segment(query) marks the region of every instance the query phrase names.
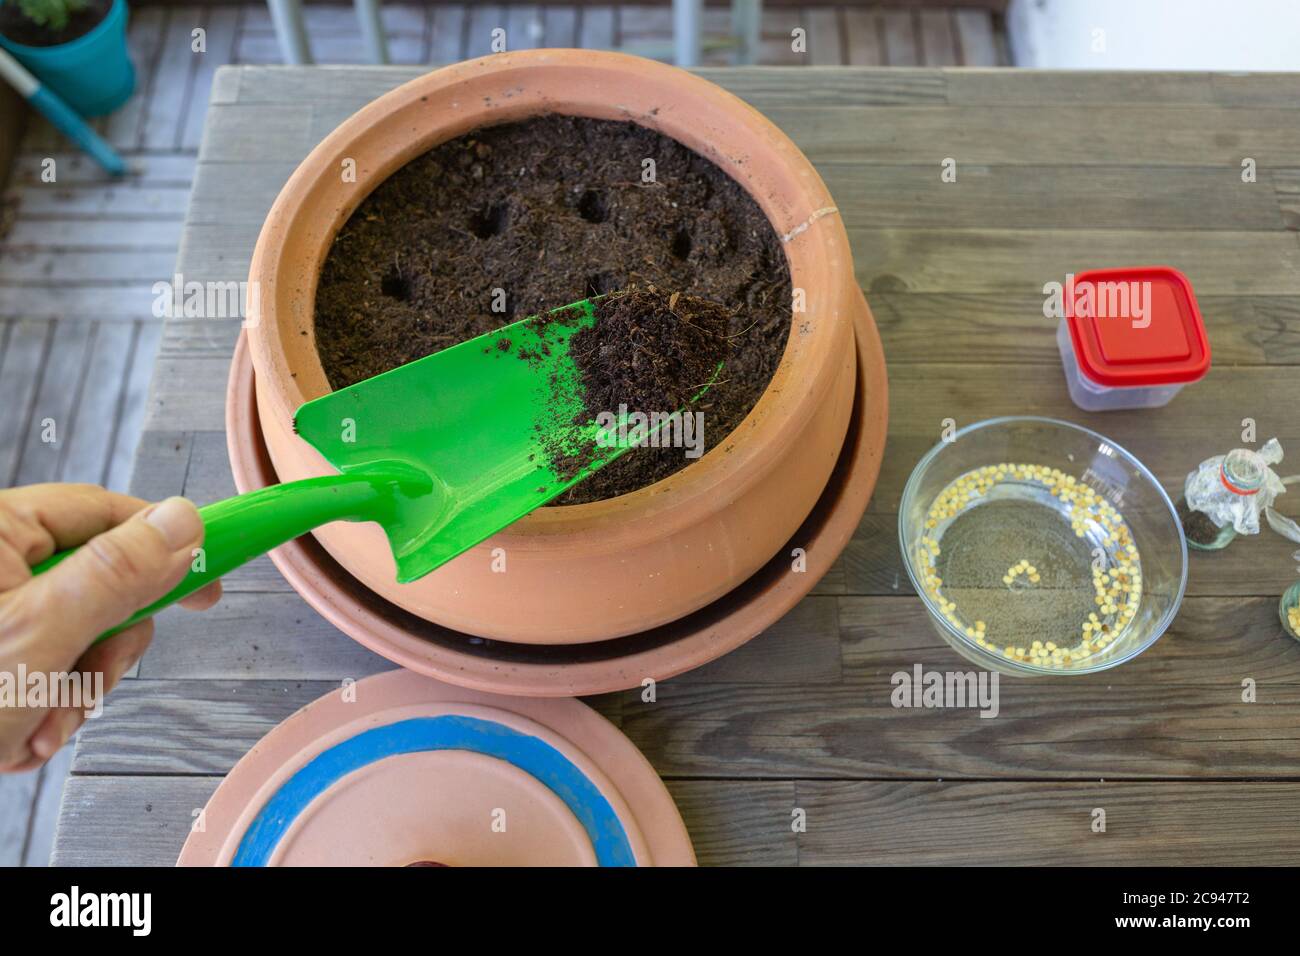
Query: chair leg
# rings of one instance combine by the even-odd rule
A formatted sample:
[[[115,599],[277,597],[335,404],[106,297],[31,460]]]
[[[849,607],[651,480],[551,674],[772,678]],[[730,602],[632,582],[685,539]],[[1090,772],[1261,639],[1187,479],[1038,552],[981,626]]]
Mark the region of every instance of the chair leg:
[[[294,65],[309,64],[313,62],[305,28],[299,0],[267,0],[278,43],[284,63]]]
[[[690,67],[698,65],[701,59],[702,43],[703,0],[673,0],[674,33],[677,65],[683,67]]]
[[[751,65],[758,62],[760,49],[761,37],[762,0],[732,0],[731,9],[732,31],[737,44],[734,62],[738,65]]]
[[[382,19],[378,0],[353,0],[364,42],[370,61],[376,64],[386,64],[390,62]]]

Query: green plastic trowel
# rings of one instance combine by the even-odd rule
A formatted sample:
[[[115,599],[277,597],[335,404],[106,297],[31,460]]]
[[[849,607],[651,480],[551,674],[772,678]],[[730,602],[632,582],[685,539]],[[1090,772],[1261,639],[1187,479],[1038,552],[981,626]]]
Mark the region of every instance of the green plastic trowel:
[[[595,323],[594,300],[588,299],[510,325],[303,404],[296,413],[294,427],[340,474],[273,485],[200,508],[205,530],[201,558],[177,587],[100,638],[104,638],[178,601],[248,561],[316,527],[337,520],[378,522],[387,534],[402,584],[419,578],[562,493],[625,452],[634,442],[598,443],[598,423],[573,424],[584,408],[582,379],[567,347],[571,335]],[[32,570],[40,574],[71,554],[71,550],[58,553]],[[576,462],[557,472],[554,461],[576,454]],[[712,381],[691,398],[699,399]]]

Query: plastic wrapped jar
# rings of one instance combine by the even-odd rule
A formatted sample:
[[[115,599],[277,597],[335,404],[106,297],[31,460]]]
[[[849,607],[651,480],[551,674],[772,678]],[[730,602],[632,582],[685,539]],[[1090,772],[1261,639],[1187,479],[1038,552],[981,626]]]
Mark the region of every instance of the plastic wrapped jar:
[[[1087,271],[1071,278],[1064,290],[1064,316],[1058,325],[1057,340],[1070,396],[1076,405],[1088,412],[1157,407],[1168,403],[1185,385],[1203,378],[1211,363],[1210,347],[1189,280],[1176,270],[1165,266]]]

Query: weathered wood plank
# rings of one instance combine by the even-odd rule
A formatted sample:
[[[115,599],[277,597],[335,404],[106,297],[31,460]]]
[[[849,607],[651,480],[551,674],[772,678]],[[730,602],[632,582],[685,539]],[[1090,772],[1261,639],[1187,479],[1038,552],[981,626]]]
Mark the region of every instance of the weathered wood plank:
[[[248,156],[260,156],[268,159],[285,157],[296,160],[301,159],[315,143],[308,138],[313,112],[302,106],[232,106],[219,103],[209,105],[203,141],[199,156],[200,162],[239,161]]]
[[[0,775],[0,866],[10,867],[22,865],[25,853],[39,779],[37,774],[28,773],[20,775],[10,774]]]
[[[198,56],[189,91],[178,144],[181,149],[195,153],[200,148],[205,117],[216,68],[233,61],[241,8],[233,6],[209,6],[203,10],[206,50]]]
[[[127,217],[157,219],[178,219],[183,217],[187,206],[189,189],[187,185],[157,186],[137,186],[127,183],[110,185],[96,184],[66,186],[62,184],[30,187],[21,192],[21,212],[24,217]]]
[[[811,7],[804,12],[804,20],[807,32],[808,52],[808,62],[815,66],[841,66],[845,61],[845,48],[839,9],[832,7]]]
[[[961,56],[959,62],[966,67],[995,67],[999,65],[999,56],[992,15],[988,10],[971,10],[964,9],[952,11]]]
[[[1044,295],[909,293],[873,292],[868,300],[882,338],[890,367],[906,363],[926,363],[935,359],[935,342],[943,342],[945,350],[972,363],[1000,362],[1013,353],[1018,364],[1059,365],[1060,357],[1055,337],[1057,321],[1043,317]],[[1216,365],[1300,365],[1300,296],[1234,296],[1198,295],[1197,300],[1211,340]]]
[[[154,83],[149,108],[143,118],[139,145],[146,150],[172,150],[177,148],[182,134],[188,95],[200,54],[192,52],[192,30],[203,26],[201,8],[191,5],[171,6],[166,27],[161,40],[157,65],[158,80]]]
[[[309,37],[314,62],[322,65],[345,64],[359,65],[368,63],[368,54],[356,33],[348,34],[322,34]],[[273,34],[243,32],[238,37],[235,55],[236,62],[251,64],[279,64],[283,62],[279,45]],[[412,64],[421,62],[423,53],[423,32],[412,33],[390,33],[387,37],[388,52],[393,63]]]
[[[0,366],[0,408],[6,409],[6,413],[0,416],[0,488],[14,483],[25,438],[28,432],[45,357],[51,339],[51,324],[43,321],[15,321],[5,329],[5,345]]]
[[[976,708],[894,708],[890,674],[880,674],[870,684],[707,684],[670,681],[660,685],[656,703],[643,703],[634,691],[624,697],[622,729],[663,775],[700,777],[955,778],[1150,778],[1295,777],[1300,748],[1300,684],[1268,685],[1268,703],[1242,704],[1241,675],[1224,676],[1216,686],[1108,684],[1106,675],[1000,681],[997,717],[984,720]],[[923,661],[900,659],[894,670],[910,673],[915,664],[944,671],[971,671],[973,667],[952,654]],[[1140,667],[1141,658],[1124,666]]]
[[[110,144],[119,149],[133,151],[139,148],[144,124],[152,100],[158,63],[167,22],[167,10],[161,7],[147,7],[132,11],[128,36],[130,55],[136,70],[136,91],[129,100],[107,118],[104,133]]]
[[[0,259],[0,283],[15,285],[28,284],[28,295],[39,301],[43,293],[41,286],[74,283],[90,284],[135,283],[152,282],[170,275],[174,257],[171,252],[146,250],[94,250],[90,251],[8,250]]]
[[[914,12],[910,10],[884,10],[881,15],[883,25],[887,65],[894,67],[920,65],[921,61],[918,39],[916,33]]]
[[[130,362],[126,370],[116,430],[103,483],[111,490],[126,491],[130,483],[130,475],[145,416],[146,401],[152,375],[153,363],[160,342],[162,327],[161,321],[145,321],[137,324]],[[218,499],[203,499],[200,504]]]
[[[1080,103],[1007,105],[999,102],[977,111],[958,106],[914,109],[915,96],[898,96],[881,104],[898,103],[882,116],[861,102],[882,89],[941,89],[956,103],[973,77],[998,76],[998,71],[945,72],[931,71],[846,70],[833,73],[835,86],[816,92],[790,84],[777,68],[732,71],[703,69],[700,73],[754,101],[751,87],[783,87],[791,105],[775,100],[760,100],[758,105],[816,161],[845,160],[898,163],[933,154],[943,143],[961,143],[956,157],[961,163],[1031,165],[1056,164],[1066,155],[1077,165],[1184,165],[1190,155],[1201,163],[1236,168],[1245,154],[1263,165],[1288,166],[1300,150],[1300,131],[1290,120],[1294,110],[1217,106],[1177,110],[1144,104],[1110,112],[1104,125],[1097,124],[1094,106]],[[315,128],[327,131],[369,99],[418,73],[361,68],[332,72],[329,85],[296,69],[262,79],[264,72],[240,86],[249,92],[245,103],[288,104],[290,92],[300,97],[296,107],[278,106],[288,122],[298,113],[294,135],[301,129],[305,103],[320,104]],[[241,136],[218,155],[234,159],[253,154],[248,145],[252,130],[275,131],[276,115],[240,112],[242,134],[223,126],[223,133]],[[260,144],[256,154],[265,161],[299,160],[310,145],[281,130],[277,136]],[[492,7],[475,8],[489,43]],[[1032,130],[1032,135],[1007,136],[1008,129]],[[1080,149],[1080,130],[1088,131],[1087,149]],[[839,133],[844,127],[856,130],[851,142]],[[829,98],[841,87],[847,91],[841,99]],[[1204,137],[1206,128],[1217,130],[1213,139]],[[214,109],[214,122],[222,122],[219,109]]]
[[[141,676],[153,679],[184,677],[230,680],[273,679],[331,680],[361,677],[393,668],[392,663],[370,652],[337,630],[294,593],[242,593],[228,593],[218,605],[200,615],[181,609],[170,609],[157,616],[158,629],[168,637],[149,650],[141,664]]]
[[[1300,170],[1292,169],[1276,170],[1273,175],[1274,191],[1285,228],[1292,231],[1300,231]]]
[[[220,162],[203,162],[196,167],[193,189],[186,221],[187,230],[196,225],[216,224],[226,229],[236,223],[251,223],[260,226],[279,192],[296,167],[296,163]],[[234,209],[229,199],[237,189],[241,201]]]
[[[1059,106],[1130,107],[1207,106],[1219,103],[1213,92],[1213,74],[1204,72],[1108,71],[1080,70],[1033,70],[1031,82],[1025,82],[1029,74],[1013,69],[943,70],[951,80],[950,99],[953,105],[974,106]],[[1248,106],[1283,107],[1289,104],[1261,100]]]
[[[79,403],[68,434],[68,443],[63,471],[64,480],[102,484],[105,480],[118,430],[124,384],[138,332],[134,324],[118,323],[100,323],[96,329]]]
[[[795,784],[787,781],[711,781],[667,780],[666,784],[687,827],[699,864],[703,866],[790,866],[798,863],[798,844],[791,827],[791,812],[795,804]]]
[[[807,832],[798,836],[800,863],[830,865],[1072,865],[1129,866],[1294,865],[1297,859],[1293,833],[1300,822],[1300,785],[1292,783],[1219,783],[1181,784],[1096,782],[1047,783],[937,782],[895,783],[798,781],[795,800],[808,814]],[[1096,809],[1105,810],[1105,833],[1094,832],[1092,826]]]
[[[141,435],[136,453],[135,467],[132,472],[129,488],[131,494],[147,500],[160,500],[183,492],[193,441],[193,433],[144,430]]]
[[[74,753],[74,744],[70,742],[61,749],[40,769],[37,787],[32,806],[27,841],[22,862],[24,866],[48,866],[51,858],[57,825],[63,787],[69,775]]]
[[[229,359],[219,357],[191,359],[162,355],[155,361],[154,384],[149,396],[144,428],[174,431],[221,431],[224,427],[224,409],[210,397],[223,394],[229,370]],[[188,381],[188,387],[180,384]]]
[[[540,8],[535,4],[526,4],[512,3],[507,7],[504,26],[507,32],[507,49],[515,50],[534,49],[543,45],[545,25]]]
[[[615,8],[611,6],[583,6],[579,10],[579,46],[589,49],[612,49],[616,43],[616,21]]]
[[[465,58],[473,58],[486,55],[492,52],[493,30],[506,28],[506,15],[505,8],[498,4],[488,3],[476,3],[470,8],[466,34]]]
[[[4,254],[13,249],[57,249],[74,251],[128,249],[144,251],[175,251],[181,235],[182,225],[180,219],[124,221],[120,219],[19,219],[4,240]]]
[[[840,10],[845,22],[845,34],[847,58],[846,62],[853,66],[882,66],[886,60],[879,11],[872,8],[846,7]]]
[[[467,7],[461,5],[443,6],[439,5],[431,9],[432,19],[431,26],[429,63],[439,65],[453,63],[463,58],[465,51],[465,33],[467,22]]]
[[[1239,169],[1220,167],[1156,167],[1042,165],[1038,166],[965,164],[958,149],[918,166],[835,161],[821,162],[817,167],[849,225],[869,229],[945,227],[949,228],[1086,229],[1171,229],[1277,231],[1284,226],[1283,214],[1274,188],[1283,171],[1261,170],[1256,184],[1242,184]],[[942,180],[942,161],[949,156],[956,160],[955,181]]]
[[[1300,77],[1296,73],[1266,72],[1232,73],[1220,72],[1208,75],[1212,98],[1215,102],[1228,105],[1281,107],[1294,109],[1300,107]]]
[[[933,67],[956,66],[959,62],[957,46],[950,11],[946,9],[921,9],[918,13],[922,65]]]
[[[61,152],[52,154],[27,153],[16,156],[10,186],[50,187],[42,181],[45,159],[54,159],[57,183],[64,186],[71,185],[92,184],[100,188],[114,184],[100,167],[84,153]],[[195,160],[193,156],[181,153],[146,153],[131,157],[131,184],[137,187],[169,186],[187,188],[191,182]],[[230,8],[213,8],[219,10]]]
[[[53,864],[64,866],[173,866],[193,824],[194,813],[203,807],[221,780],[217,777],[83,776],[70,779],[60,818],[60,838],[56,844]],[[669,781],[669,788],[690,832],[701,865],[790,865],[796,862],[796,844],[789,822],[795,786],[788,782],[721,782]]]
[[[356,12],[351,4],[317,4],[303,5],[303,21],[310,37],[330,35],[350,35],[357,39],[358,23]],[[408,3],[388,3],[381,6],[381,20],[387,33],[419,33],[423,23],[423,5]],[[274,34],[274,25],[266,5],[257,2],[243,5],[243,31],[251,33]]]
[[[73,775],[66,785],[52,861],[54,866],[173,866],[193,824],[195,811],[202,809],[220,782],[220,777],[80,777]]]
[[[268,679],[192,680],[133,679],[122,683],[105,702],[105,718],[85,723],[78,742],[77,773],[184,774],[225,774],[259,740],[298,709],[327,694],[339,691],[341,680],[311,680],[292,678],[281,681]],[[616,725],[621,722],[622,699],[618,694],[588,699],[587,703]],[[384,661],[377,671],[348,675],[357,678],[394,669],[392,663]],[[172,725],[165,730],[156,726],[162,713]]]
[[[1248,677],[1257,681],[1265,709],[1281,695],[1289,699],[1300,684],[1300,645],[1284,637],[1277,617],[1277,597],[1249,598],[1187,597],[1169,631],[1138,659],[1096,677],[1063,677],[1051,683],[1071,685],[1080,680],[1094,686],[1123,687],[1126,696],[1135,688],[1162,686],[1212,687],[1222,699],[1240,698],[1241,681]],[[928,669],[965,670],[971,668],[937,635],[920,601],[905,597],[842,597],[838,603],[838,622],[843,662],[842,681],[880,687],[894,672],[910,669],[912,663],[923,662]]]
[[[20,485],[61,480],[68,435],[81,393],[82,375],[93,340],[92,327],[83,323],[59,322],[54,324],[45,364],[22,449],[20,461],[14,483]]]
[[[849,230],[858,280],[869,296],[874,292],[1001,292],[1014,294],[1040,290],[1047,281],[1063,282],[1066,274],[1126,262],[1157,262],[1173,264],[1187,275],[1199,295],[1241,294],[1284,295],[1300,294],[1300,242],[1286,232],[1106,229],[1050,230],[983,228],[959,229],[868,229],[849,222]]]
[[[788,72],[780,67],[704,67],[691,71],[766,109],[784,105],[795,107],[818,101],[845,106],[944,104],[947,99],[948,72],[925,70],[823,70],[801,76],[799,85],[791,85]],[[225,69],[226,81],[216,105],[309,106],[331,110],[330,116],[338,115],[340,120],[373,99],[421,74],[424,70],[404,67],[336,67],[319,76],[312,67],[270,67],[251,65]],[[596,14],[609,8],[584,8],[582,34],[584,47],[605,35],[606,20]],[[276,157],[260,152],[242,154],[264,160],[299,160],[305,151],[301,154]],[[779,40],[789,47],[788,33]]]
[[[66,319],[70,321],[135,321],[150,316],[154,299],[151,283],[112,285],[58,285],[41,287],[36,295],[31,287],[0,285],[0,318],[39,320]]]
[[[544,26],[544,45],[551,48],[569,48],[578,46],[578,18],[579,8],[575,6],[557,6],[547,5],[541,8]]]
[[[827,105],[821,100],[802,108],[768,105],[762,110],[797,143],[813,162],[858,159],[884,163],[909,162],[918,157],[953,155],[963,163],[1038,165],[1057,163],[1067,154],[1076,165],[1185,165],[1189,156],[1202,165],[1223,165],[1239,172],[1242,158],[1249,156],[1262,166],[1293,166],[1300,143],[1300,129],[1293,121],[1294,109],[1208,107],[1178,110],[1141,104],[1107,112],[1105,124],[1097,123],[1095,105],[991,105],[977,110],[959,106],[916,108],[909,105],[882,108]],[[942,73],[952,91],[960,86],[956,73]],[[855,130],[852,138],[841,135],[843,127]],[[1206,129],[1216,132],[1207,139]]]

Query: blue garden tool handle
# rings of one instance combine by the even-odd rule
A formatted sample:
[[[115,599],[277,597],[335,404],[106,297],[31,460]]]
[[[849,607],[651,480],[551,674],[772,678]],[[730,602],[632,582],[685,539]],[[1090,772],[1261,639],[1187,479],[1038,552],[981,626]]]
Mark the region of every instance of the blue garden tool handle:
[[[127,170],[125,162],[86,122],[81,116],[52,91],[43,85],[13,57],[6,51],[0,48],[0,76],[6,80],[36,109],[40,112],[61,132],[88,154],[111,175],[122,176]]]

